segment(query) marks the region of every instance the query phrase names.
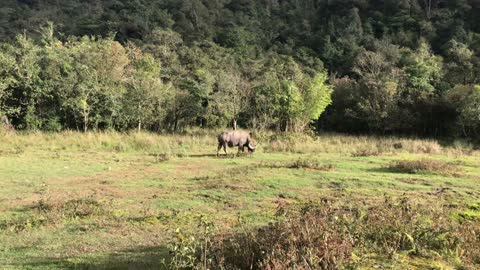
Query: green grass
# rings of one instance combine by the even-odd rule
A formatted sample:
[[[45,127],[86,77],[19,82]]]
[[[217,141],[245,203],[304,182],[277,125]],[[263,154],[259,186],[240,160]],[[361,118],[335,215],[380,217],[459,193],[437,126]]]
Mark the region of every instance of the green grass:
[[[219,231],[237,230],[239,217],[253,228],[274,220],[278,205],[320,200],[324,198],[349,197],[351,201],[360,200],[375,201],[386,195],[394,197],[409,196],[419,201],[427,201],[445,197],[451,202],[466,208],[454,218],[476,219],[479,215],[474,205],[480,201],[480,190],[478,184],[480,177],[480,153],[469,149],[443,147],[434,141],[392,138],[356,137],[337,135],[323,135],[317,138],[307,137],[274,138],[273,134],[257,134],[260,147],[256,154],[236,157],[215,157],[215,133],[197,131],[186,135],[173,135],[102,133],[81,134],[73,132],[54,134],[0,134],[0,265],[5,269],[61,269],[65,268],[134,269],[157,269],[162,266],[161,259],[168,257],[167,243],[172,239],[176,228],[195,230],[191,216],[206,215],[217,225]],[[424,159],[435,160],[455,166],[461,173],[455,175],[425,171],[414,173],[404,173],[387,170],[390,163],[407,160],[415,161]],[[98,205],[96,209],[67,209],[68,201],[86,198],[94,200]],[[406,258],[403,263],[415,269],[421,258]],[[368,147],[377,149],[374,155],[357,154]],[[71,217],[71,211],[88,211],[88,215]],[[392,262],[375,259],[372,265],[387,265]],[[332,165],[333,169],[318,169],[320,165]],[[299,161],[308,165],[296,167],[290,166]],[[433,264],[436,259],[427,260],[422,265]],[[402,143],[402,149],[392,147],[396,143]],[[363,254],[365,261],[369,261],[369,254]],[[48,206],[46,210],[41,210],[42,203]]]

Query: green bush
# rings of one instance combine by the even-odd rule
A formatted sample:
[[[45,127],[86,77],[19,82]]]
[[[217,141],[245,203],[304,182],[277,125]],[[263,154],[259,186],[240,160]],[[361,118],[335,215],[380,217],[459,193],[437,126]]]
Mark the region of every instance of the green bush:
[[[441,205],[429,205],[417,204],[405,197],[394,200],[386,196],[383,202],[379,202],[370,208],[357,203],[325,200],[321,203],[309,203],[293,206],[282,206],[278,208],[278,220],[262,228],[229,233],[213,233],[205,228],[212,228],[212,224],[198,226],[201,232],[199,236],[177,232],[177,238],[171,245],[175,267],[186,269],[196,268],[201,269],[344,269],[355,268],[362,256],[369,256],[375,254],[384,259],[390,259],[401,253],[412,256],[435,257],[450,259],[458,265],[467,269],[473,269],[480,264],[480,242],[477,237],[480,233],[480,219],[461,223],[456,219],[444,218],[452,215],[453,210]]]

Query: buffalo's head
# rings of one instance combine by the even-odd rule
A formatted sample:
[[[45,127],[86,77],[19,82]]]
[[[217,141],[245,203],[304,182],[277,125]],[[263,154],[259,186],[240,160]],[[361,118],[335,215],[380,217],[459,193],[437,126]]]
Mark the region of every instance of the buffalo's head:
[[[254,153],[257,147],[258,146],[251,143],[249,143],[247,149],[248,147],[248,152],[253,153]]]

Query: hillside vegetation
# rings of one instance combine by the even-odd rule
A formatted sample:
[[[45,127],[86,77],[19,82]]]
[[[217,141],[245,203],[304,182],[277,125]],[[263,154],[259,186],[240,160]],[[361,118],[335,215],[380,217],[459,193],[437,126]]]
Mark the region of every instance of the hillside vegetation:
[[[247,128],[303,131],[311,126],[325,130],[385,134],[412,134],[425,136],[478,138],[480,93],[479,83],[480,73],[480,3],[475,0],[394,0],[267,0],[173,0],[111,0],[97,1],[4,0],[0,9],[0,36],[3,42],[0,47],[0,112],[3,122],[8,122],[18,129],[59,131],[65,129],[88,130],[116,129],[181,130],[192,127],[216,128],[230,126],[234,123]]]

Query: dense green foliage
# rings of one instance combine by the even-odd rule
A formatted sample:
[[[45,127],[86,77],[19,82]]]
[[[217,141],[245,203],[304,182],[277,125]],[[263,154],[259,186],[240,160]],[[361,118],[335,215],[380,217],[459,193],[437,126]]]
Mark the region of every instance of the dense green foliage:
[[[480,71],[480,0],[308,0],[304,1],[288,0],[149,0],[91,0],[87,1],[71,0],[9,0],[0,7],[0,32],[3,42],[0,52],[0,111],[18,128],[51,130],[70,129],[125,129],[180,130],[188,126],[223,127],[238,123],[244,127],[302,131],[314,121],[317,128],[350,132],[397,133],[436,136],[457,136],[476,137],[480,132],[480,96],[478,88]]]

